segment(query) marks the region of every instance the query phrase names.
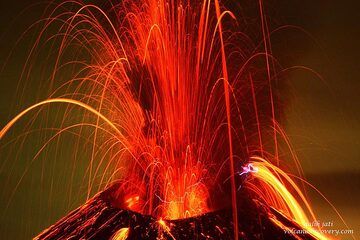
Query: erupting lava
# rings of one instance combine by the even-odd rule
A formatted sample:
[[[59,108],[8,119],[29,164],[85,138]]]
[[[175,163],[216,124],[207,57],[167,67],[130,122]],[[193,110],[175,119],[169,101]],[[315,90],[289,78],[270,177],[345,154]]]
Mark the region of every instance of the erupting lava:
[[[171,228],[164,220],[174,220],[196,217],[222,209],[231,209],[235,240],[239,238],[238,213],[242,207],[239,198],[245,197],[253,199],[280,212],[319,239],[326,238],[305,223],[316,219],[307,200],[298,186],[280,167],[280,142],[287,143],[287,139],[278,122],[282,109],[279,97],[277,73],[280,67],[272,56],[267,22],[265,18],[263,2],[259,0],[259,19],[256,33],[246,32],[247,25],[236,11],[227,10],[218,0],[191,1],[183,0],[160,0],[130,1],[124,0],[105,11],[94,5],[69,0],[58,5],[46,21],[44,29],[39,36],[33,49],[37,49],[50,25],[61,22],[60,32],[53,37],[60,43],[50,85],[58,86],[47,99],[28,108],[15,117],[0,132],[1,139],[19,119],[34,109],[63,104],[67,108],[64,116],[74,114],[80,109],[86,109],[83,121],[62,128],[50,141],[72,128],[93,127],[92,141],[92,154],[89,160],[88,198],[94,185],[94,179],[100,176],[106,188],[116,183],[117,187],[113,194],[112,202],[115,206],[158,219],[158,225],[171,235]],[[72,49],[91,58],[87,63],[81,62],[82,66],[72,79],[62,84],[57,84],[57,78],[66,64],[79,64],[75,58],[73,62],[64,62],[65,56]],[[131,229],[122,227],[112,239],[126,239]],[[101,170],[111,172],[110,178],[100,175]],[[76,11],[63,11],[69,6]],[[281,227],[281,223],[274,219],[274,223]]]

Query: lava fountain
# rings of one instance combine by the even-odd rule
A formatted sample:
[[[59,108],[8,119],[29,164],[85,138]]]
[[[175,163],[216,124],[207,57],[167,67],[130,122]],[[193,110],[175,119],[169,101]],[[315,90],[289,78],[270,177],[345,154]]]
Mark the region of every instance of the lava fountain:
[[[58,41],[56,59],[49,83],[55,86],[63,65],[76,64],[76,60],[64,62],[65,52],[71,50],[84,53],[90,58],[74,76],[54,90],[48,98],[26,109],[11,120],[0,132],[1,140],[21,117],[48,106],[67,107],[64,116],[74,114],[75,109],[84,109],[87,119],[60,129],[50,141],[70,129],[91,126],[93,130],[90,140],[91,156],[89,160],[88,196],[89,202],[42,233],[35,239],[56,239],[67,236],[76,238],[97,239],[125,239],[137,231],[131,223],[135,217],[142,223],[149,227],[145,234],[134,235],[133,239],[163,237],[167,239],[211,238],[222,239],[260,239],[244,223],[261,226],[257,220],[262,219],[264,226],[271,226],[271,234],[284,235],[283,229],[295,227],[307,229],[306,239],[327,239],[318,230],[306,225],[307,221],[317,220],[305,196],[289,175],[280,168],[280,142],[289,142],[279,123],[282,110],[279,89],[278,73],[280,66],[272,55],[269,33],[262,0],[257,1],[259,15],[258,38],[246,33],[247,24],[236,11],[230,11],[217,0],[189,1],[181,0],[124,1],[113,5],[106,11],[95,5],[74,1],[66,1],[56,6],[45,22],[45,26],[37,38],[33,50],[39,48],[47,30],[52,24],[61,23],[58,33],[46,40],[54,38]],[[90,199],[95,177],[102,171],[98,166],[104,163],[111,172],[110,178],[102,175],[101,183],[105,183],[104,192]],[[208,234],[196,229],[194,222],[203,225],[220,211],[214,226],[209,222]],[[83,216],[88,216],[89,220],[81,226],[70,228]],[[100,225],[85,230],[97,221],[103,221]],[[248,212],[261,212],[258,218]],[[285,238],[296,239],[301,237],[289,235]],[[294,155],[294,164],[301,170]],[[100,153],[98,146],[107,150]],[[109,229],[114,222],[117,227]]]

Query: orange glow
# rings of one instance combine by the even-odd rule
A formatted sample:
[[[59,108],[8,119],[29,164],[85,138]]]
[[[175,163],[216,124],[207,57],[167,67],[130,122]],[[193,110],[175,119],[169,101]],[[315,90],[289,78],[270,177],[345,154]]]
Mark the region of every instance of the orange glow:
[[[171,230],[170,228],[162,218],[158,220],[159,225],[160,225],[162,230],[166,232],[173,240],[175,240],[175,237],[171,234]]]
[[[206,202],[208,198],[208,194],[207,190],[205,186],[199,183],[198,174],[191,171],[196,169],[183,170],[187,172],[177,175],[175,179],[173,178],[174,174],[170,172],[168,174],[169,177],[173,176],[164,183],[167,185],[163,187],[167,190],[165,190],[165,198],[163,201],[163,206],[165,210],[164,215],[164,219],[176,219],[185,218],[193,216],[196,216],[209,211],[208,207]]]
[[[159,219],[158,222],[163,229],[167,231],[170,231],[170,228],[168,227],[163,219]]]
[[[133,209],[133,206],[139,203],[139,196],[136,196],[128,198],[125,202],[126,202],[127,206],[129,209]]]
[[[112,240],[126,240],[129,234],[129,228],[122,228],[120,229],[116,232],[112,238]]]

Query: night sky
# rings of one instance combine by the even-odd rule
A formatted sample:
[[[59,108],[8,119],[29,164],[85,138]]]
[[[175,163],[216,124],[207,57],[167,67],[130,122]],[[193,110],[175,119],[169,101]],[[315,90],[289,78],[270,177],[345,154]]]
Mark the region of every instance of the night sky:
[[[322,80],[307,71],[294,71],[288,75],[289,83],[286,89],[287,98],[283,124],[302,165],[306,179],[321,191],[337,208],[356,235],[360,237],[360,213],[359,209],[360,195],[360,47],[360,18],[358,1],[326,1],[274,0],[267,4],[271,20],[280,25],[293,25],[299,28],[289,28],[272,36],[273,53],[285,67],[299,65],[308,67],[320,74]],[[86,196],[79,194],[70,198],[68,192],[61,192],[61,186],[68,184],[66,168],[66,163],[49,164],[49,168],[58,169],[47,174],[54,176],[51,184],[40,187],[37,183],[42,172],[35,165],[14,195],[12,202],[8,205],[11,190],[15,185],[18,178],[25,169],[24,163],[2,164],[4,158],[9,159],[9,154],[17,151],[7,149],[6,141],[20,133],[22,124],[27,125],[25,119],[10,133],[10,137],[2,140],[0,148],[0,186],[5,190],[0,190],[0,203],[5,212],[0,214],[0,235],[8,239],[25,239],[32,236],[83,202]],[[42,18],[46,4],[36,1],[2,1],[0,3],[0,73],[0,126],[2,127],[20,110],[44,97],[42,84],[32,84],[26,87],[21,99],[17,101],[19,94],[17,90],[19,74],[38,29],[26,33],[21,41],[15,45],[28,26]],[[309,195],[313,200],[314,207],[324,221],[337,221],[330,211],[330,207],[310,190]],[[39,144],[35,142],[24,142],[23,151],[24,159],[33,154],[32,149]],[[246,10],[251,1],[239,1]],[[37,194],[48,196],[51,190],[57,192],[52,196],[41,198]],[[58,159],[69,157],[65,150]],[[83,188],[83,184],[77,184],[73,189]],[[81,173],[73,179],[82,179]],[[83,165],[79,164],[79,168],[85,167],[85,159]],[[338,223],[335,228],[344,228]],[[97,1],[98,5],[102,6],[101,1]],[[8,58],[13,48],[13,54]]]

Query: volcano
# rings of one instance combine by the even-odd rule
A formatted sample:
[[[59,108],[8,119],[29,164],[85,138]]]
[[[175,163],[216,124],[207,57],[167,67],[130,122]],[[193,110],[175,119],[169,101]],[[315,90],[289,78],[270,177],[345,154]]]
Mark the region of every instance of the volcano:
[[[101,240],[140,239],[181,239],[233,239],[234,227],[231,209],[222,209],[194,217],[174,220],[158,219],[148,215],[144,215],[133,211],[116,207],[113,203],[113,193],[117,187],[113,186],[96,195],[81,206],[38,235],[34,240],[78,239]],[[283,229],[290,229],[294,232],[301,229],[301,227],[274,209],[247,197],[242,197],[240,201],[238,210],[239,222],[238,226],[240,239],[248,240],[267,239],[271,240],[280,239],[306,239],[311,240],[315,238],[307,234],[293,235]],[[281,228],[274,221],[280,223],[285,227]]]

